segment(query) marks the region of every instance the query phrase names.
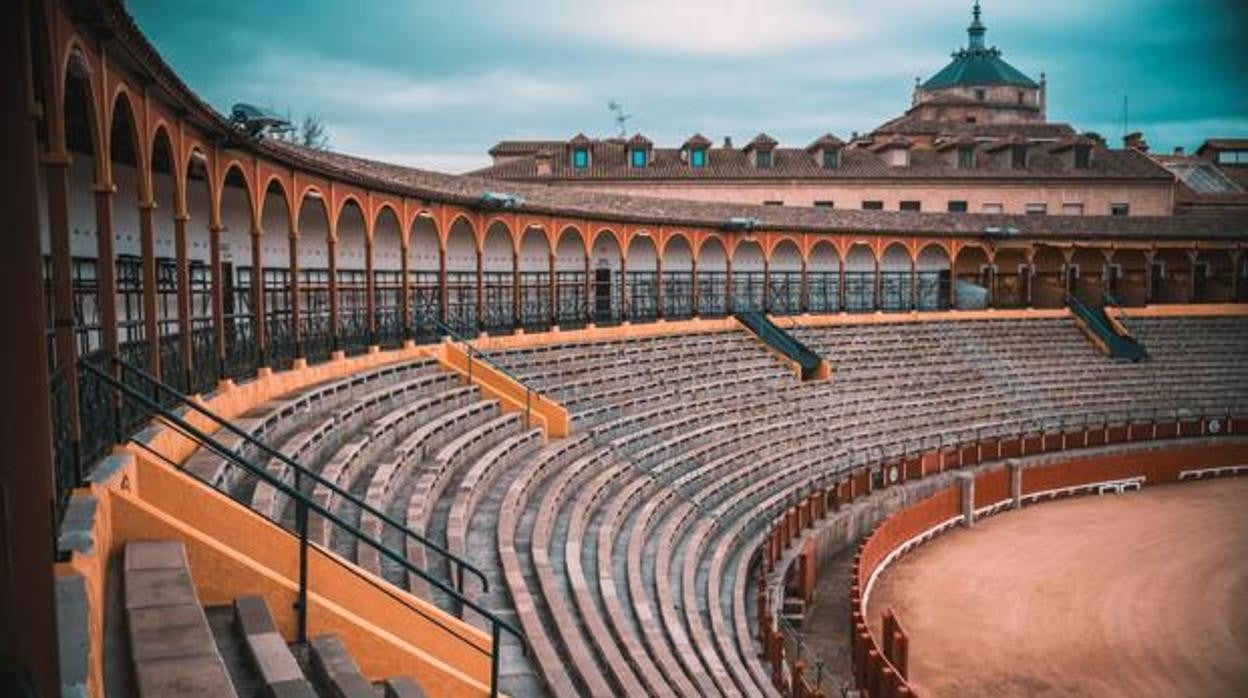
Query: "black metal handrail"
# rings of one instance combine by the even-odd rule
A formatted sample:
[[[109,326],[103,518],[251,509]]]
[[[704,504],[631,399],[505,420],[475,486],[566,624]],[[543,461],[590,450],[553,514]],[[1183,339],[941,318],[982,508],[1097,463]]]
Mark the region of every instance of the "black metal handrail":
[[[459,334],[456,330],[437,319],[430,317],[428,319],[438,332],[464,346],[468,357],[467,376],[470,383],[472,379],[472,367],[474,358],[485,363],[506,376],[525,389],[525,429],[531,428],[532,419],[532,404],[534,395],[540,398],[545,397],[543,391],[530,385],[496,361],[483,351],[477,348],[466,338]]]
[[[480,581],[485,592],[489,592],[489,584],[484,572],[470,562],[414,531],[384,512],[372,506],[352,493],[243,430],[198,402],[172,388],[144,370],[129,364],[114,356],[108,355],[107,359],[121,370],[123,377],[127,372],[142,379],[153,389],[153,397],[158,401],[162,392],[171,397],[177,402],[205,416],[222,428],[238,436],[270,457],[277,459],[292,470],[298,478],[305,477],[315,484],[319,484],[330,490],[335,496],[342,497],[346,502],[375,517],[383,524],[388,526],[446,559],[454,571],[457,589],[463,592],[463,575],[466,570]]]
[[[421,578],[452,598],[460,607],[470,609],[488,620],[491,625],[491,696],[497,696],[501,633],[505,631],[518,639],[523,650],[527,653],[527,645],[524,635],[516,628],[458,591],[412,563],[408,559],[362,531],[304,493],[300,487],[301,470],[296,470],[295,484],[291,485],[232,449],[220,443],[156,401],[102,369],[82,361],[80,367],[116,391],[123,401],[131,401],[180,433],[234,463],[295,502],[297,534],[300,546],[297,615],[297,642],[307,644],[308,549],[314,545],[308,538],[308,515],[315,514],[352,536],[360,543],[367,545],[408,572]],[[132,441],[150,451],[150,446],[122,432],[118,423],[117,443]],[[480,652],[485,652],[469,639],[444,626],[442,627]],[[357,576],[367,579],[364,571],[342,566]],[[316,545],[325,557],[332,560],[334,554]]]

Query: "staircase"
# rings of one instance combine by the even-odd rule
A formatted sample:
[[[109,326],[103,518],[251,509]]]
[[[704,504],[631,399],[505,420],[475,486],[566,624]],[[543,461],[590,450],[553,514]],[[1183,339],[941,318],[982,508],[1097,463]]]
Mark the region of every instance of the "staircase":
[[[827,374],[827,365],[822,358],[791,335],[772,323],[765,313],[758,311],[746,311],[735,314],[737,320],[771,348],[800,365],[802,381],[825,378]]]
[[[282,636],[263,597],[244,595],[229,605],[203,607],[197,597],[184,545],[179,541],[133,541],[124,547],[123,577],[125,616],[136,689],[139,696],[211,696],[315,698],[319,696],[415,698],[426,695],[410,677],[398,676],[374,683],[367,680],[337,635],[315,635],[306,646],[289,645]]]
[[[1142,344],[1128,332],[1120,322],[1108,315],[1105,307],[1093,308],[1073,295],[1068,295],[1067,302],[1077,323],[1080,327],[1099,348],[1110,357],[1116,359],[1123,359],[1135,362],[1148,358],[1148,353]]]

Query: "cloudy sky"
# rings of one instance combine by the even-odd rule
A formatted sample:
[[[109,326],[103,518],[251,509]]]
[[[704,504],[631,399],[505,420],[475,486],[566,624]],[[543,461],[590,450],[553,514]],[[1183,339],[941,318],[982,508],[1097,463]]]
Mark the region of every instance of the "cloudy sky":
[[[487,148],[500,139],[611,135],[616,130],[606,104],[615,99],[634,115],[628,125],[662,144],[677,144],[697,130],[717,141],[730,134],[740,144],[763,130],[785,143],[804,144],[827,130],[842,136],[870,129],[907,108],[913,80],[936,73],[965,40],[971,0],[525,0],[307,0],[261,3],[250,0],[127,0],[130,10],[164,56],[189,84],[223,113],[240,100],[294,114],[317,113],[327,125],[335,150],[425,167],[459,172],[488,164]],[[1049,117],[1121,141],[1125,94],[1131,130],[1142,130],[1153,148],[1193,147],[1209,136],[1248,136],[1248,71],[1242,48],[1248,8],[1242,0],[985,0],[988,43],[1000,47],[1008,61],[1034,78],[1044,71],[1049,79]]]

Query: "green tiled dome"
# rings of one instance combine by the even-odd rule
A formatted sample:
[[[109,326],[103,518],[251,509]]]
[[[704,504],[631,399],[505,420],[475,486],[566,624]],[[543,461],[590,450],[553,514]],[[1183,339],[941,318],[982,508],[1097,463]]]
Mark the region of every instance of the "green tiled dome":
[[[1002,59],[999,49],[986,47],[984,40],[986,30],[980,19],[981,8],[977,2],[973,11],[974,19],[968,30],[968,47],[953,54],[953,61],[921,85],[925,89],[939,89],[948,87],[1010,85],[1031,88],[1039,87],[1037,83]]]

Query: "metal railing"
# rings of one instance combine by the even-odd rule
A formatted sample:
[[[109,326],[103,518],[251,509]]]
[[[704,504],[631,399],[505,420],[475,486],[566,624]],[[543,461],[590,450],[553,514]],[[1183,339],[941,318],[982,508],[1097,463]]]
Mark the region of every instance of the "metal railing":
[[[472,345],[470,341],[448,325],[432,317],[427,319],[439,334],[445,336],[458,343],[464,348],[467,356],[467,380],[472,383],[474,360],[485,364],[505,375],[525,390],[525,428],[529,429],[532,425],[532,409],[534,397],[540,399],[546,396],[544,392],[530,385],[484,352]]]
[[[152,383],[155,393],[169,393],[183,405],[206,417],[289,467],[295,478],[292,485],[233,449],[221,443],[154,399],[104,368],[85,361],[79,364],[81,370],[118,397],[114,418],[116,444],[130,442],[175,465],[172,460],[125,431],[120,415],[124,403],[143,411],[178,433],[227,460],[290,499],[295,505],[295,531],[299,544],[299,568],[297,612],[297,642],[307,642],[308,555],[310,547],[316,547],[324,559],[333,562],[434,623],[440,622],[411,603],[406,594],[337,558],[334,553],[309,540],[309,515],[314,514],[397,565],[407,573],[420,578],[450,597],[461,610],[470,609],[487,620],[491,627],[491,695],[497,695],[501,632],[506,632],[518,639],[527,653],[524,635],[516,628],[462,593],[462,577],[465,570],[477,576],[488,591],[488,581],[479,569],[412,531],[342,489],[253,437],[144,372],[127,365],[115,357],[110,357],[113,368],[132,372]],[[410,562],[407,558],[344,519],[303,491],[305,479],[325,487],[430,549],[443,555],[456,570],[456,585],[451,586]],[[445,630],[483,653],[470,639],[443,625]]]

